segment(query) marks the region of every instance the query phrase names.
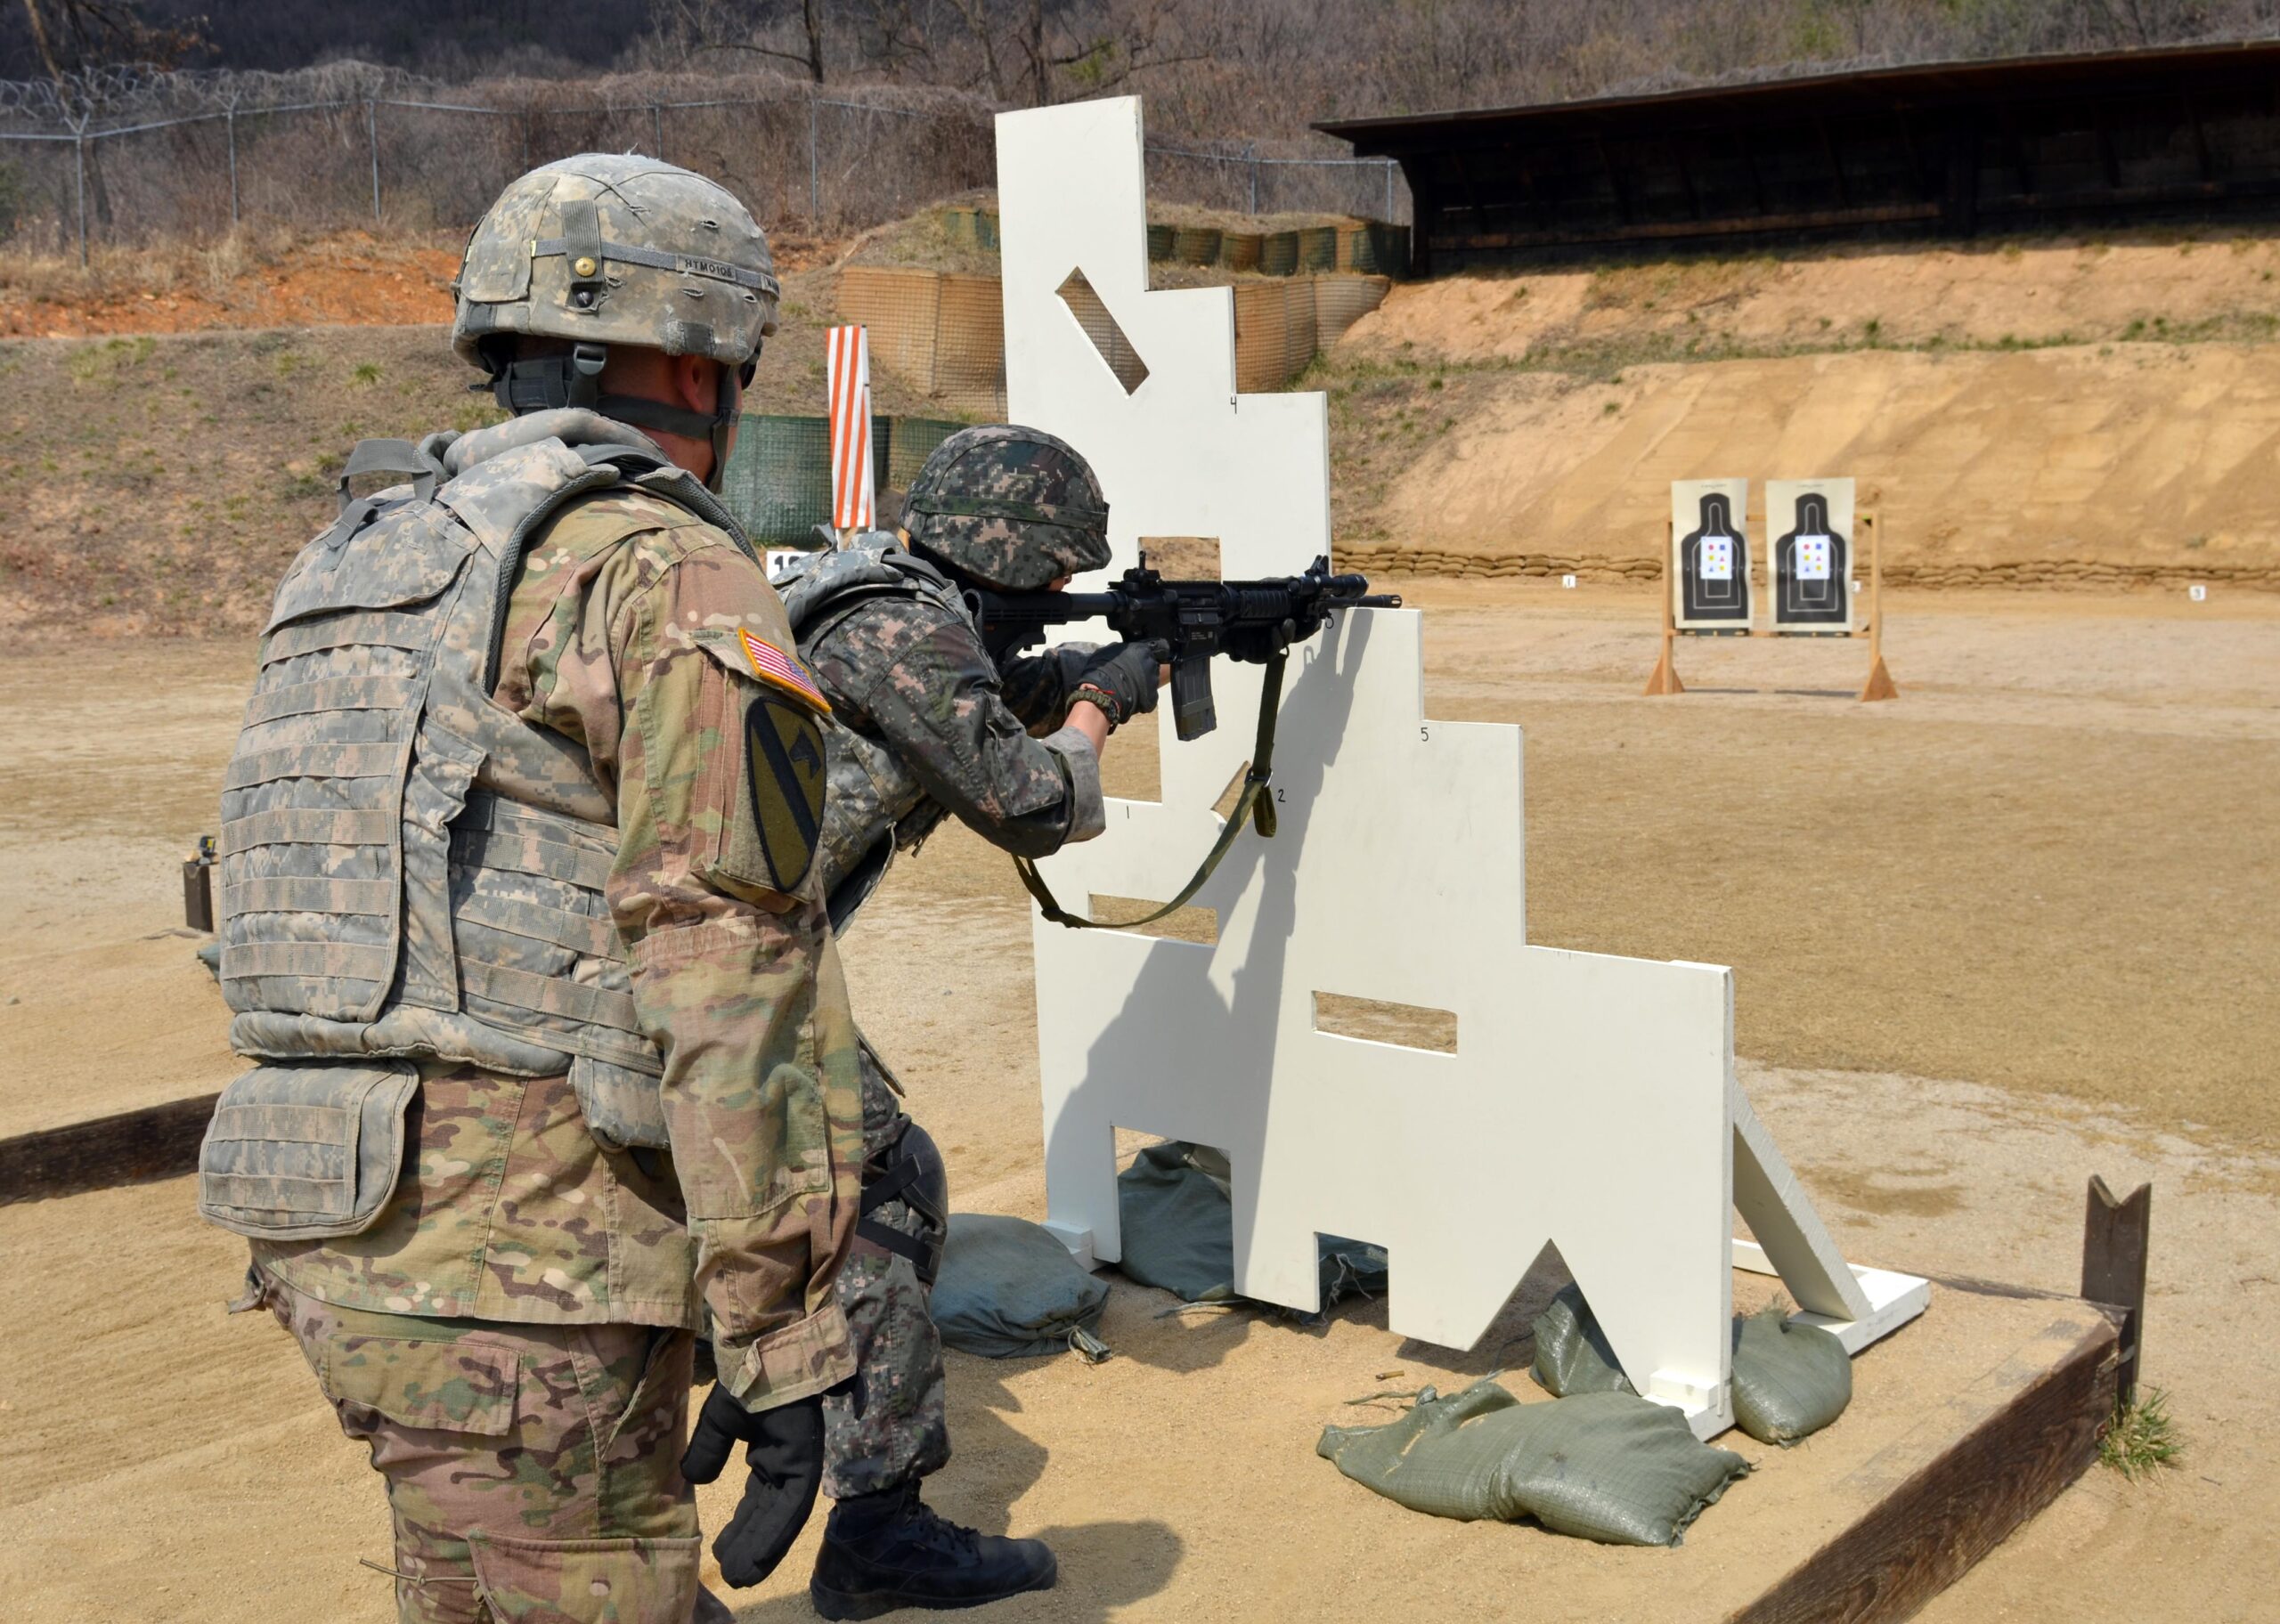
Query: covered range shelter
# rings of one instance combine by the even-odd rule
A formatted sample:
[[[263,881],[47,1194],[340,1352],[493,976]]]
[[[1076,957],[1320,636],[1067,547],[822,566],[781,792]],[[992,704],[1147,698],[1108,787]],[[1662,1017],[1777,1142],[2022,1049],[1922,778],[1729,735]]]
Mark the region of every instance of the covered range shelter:
[[[1867,235],[1965,238],[2086,222],[2280,212],[2280,41],[1879,69],[1568,102],[1317,124],[1364,155],[1398,159],[1414,199],[1413,269],[1418,274],[1611,252],[1755,246],[1787,240]]]

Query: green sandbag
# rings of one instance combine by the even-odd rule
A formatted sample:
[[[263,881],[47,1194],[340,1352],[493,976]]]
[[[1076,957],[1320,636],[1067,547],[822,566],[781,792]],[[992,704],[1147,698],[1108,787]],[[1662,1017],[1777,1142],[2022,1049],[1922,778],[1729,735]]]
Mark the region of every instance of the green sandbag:
[[[1740,1456],[1698,1441],[1680,1411],[1626,1393],[1600,1393],[1523,1405],[1491,1377],[1446,1399],[1428,1388],[1406,1417],[1381,1426],[1325,1427],[1316,1449],[1348,1476],[1412,1509],[1461,1520],[1535,1518],[1548,1529],[1609,1544],[1676,1546],[1689,1524],[1749,1467]]]
[[[1633,1393],[1610,1347],[1575,1284],[1559,1291],[1547,1309],[1534,1320],[1535,1355],[1531,1373],[1535,1381],[1556,1397],[1600,1392]]]
[[[950,1216],[942,1266],[931,1295],[931,1311],[946,1345],[986,1357],[1001,1358],[1047,1354],[1072,1349],[1096,1361],[1109,1350],[1094,1336],[1108,1296],[1109,1287],[1079,1266],[1059,1240],[1036,1223],[1008,1215],[955,1214]]]
[[[1737,1425],[1756,1441],[1787,1446],[1830,1424],[1847,1407],[1852,1393],[1852,1361],[1836,1336],[1820,1328],[1792,1323],[1782,1308],[1775,1306],[1734,1321],[1730,1388]],[[1531,1376],[1548,1391],[1559,1396],[1600,1392],[1633,1392],[1577,1287],[1564,1287],[1534,1323],[1535,1350]]]
[[[1852,1394],[1852,1360],[1836,1336],[1822,1328],[1793,1323],[1778,1306],[1736,1323],[1731,1390],[1737,1425],[1755,1440],[1787,1446],[1830,1424],[1847,1407]]]
[[[1209,1147],[1174,1141],[1145,1148],[1118,1179],[1122,1253],[1117,1266],[1129,1278],[1195,1303],[1234,1301],[1232,1195],[1226,1157]],[[1319,1253],[1321,1307],[1327,1309],[1345,1295],[1381,1293],[1388,1279],[1386,1255],[1380,1246],[1323,1236]]]
[[[1134,1281],[1168,1290],[1189,1302],[1223,1301],[1233,1297],[1232,1208],[1227,1194],[1188,1158],[1193,1147],[1174,1142],[1147,1147],[1118,1178],[1121,1255],[1117,1266]]]

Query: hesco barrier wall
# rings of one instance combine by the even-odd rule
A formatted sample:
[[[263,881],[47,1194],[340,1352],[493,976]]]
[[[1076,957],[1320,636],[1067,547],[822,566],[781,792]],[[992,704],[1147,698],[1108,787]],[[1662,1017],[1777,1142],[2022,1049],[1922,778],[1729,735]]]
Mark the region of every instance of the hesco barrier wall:
[[[1356,321],[1381,304],[1391,285],[1388,278],[1334,274],[1238,284],[1234,288],[1236,386],[1239,391],[1257,393],[1278,390],[1298,375],[1320,351],[1336,343]]]
[[[747,414],[741,418],[737,443],[723,479],[722,499],[757,544],[807,547],[815,541],[814,527],[830,520],[830,465],[827,421],[825,418]],[[932,450],[964,425],[936,418],[873,417],[874,466],[879,485],[877,515],[881,528],[891,528],[899,512],[901,495]]]
[[[1407,273],[1409,256],[1409,227],[1380,221],[1262,233],[1210,227],[1152,224],[1146,229],[1150,260],[1279,276],[1332,272],[1400,278]],[[996,252],[998,240],[998,215],[977,206],[945,210],[947,232],[955,242]]]
[[[848,266],[840,272],[837,299],[840,320],[867,327],[872,363],[890,369],[920,393],[957,410],[995,418],[1004,416],[1006,394],[1005,347],[1000,279],[898,267]]]
[[[1005,413],[1005,348],[999,280],[902,267],[851,266],[841,272],[838,296],[839,319],[867,327],[871,359],[923,394],[956,410],[996,417]],[[1331,274],[1247,282],[1234,284],[1237,388],[1247,393],[1280,389],[1386,296],[1391,283],[1386,277]],[[1147,371],[1089,288],[1078,283],[1065,295],[1071,309],[1127,389],[1136,386]]]

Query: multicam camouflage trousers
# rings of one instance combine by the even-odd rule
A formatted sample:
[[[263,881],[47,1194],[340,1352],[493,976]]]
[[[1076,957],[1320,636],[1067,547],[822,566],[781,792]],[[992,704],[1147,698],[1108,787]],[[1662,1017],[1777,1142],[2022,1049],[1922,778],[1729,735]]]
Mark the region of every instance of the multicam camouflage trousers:
[[[839,1278],[837,1295],[853,1341],[862,1392],[861,1415],[851,1398],[826,1399],[826,1466],[822,1490],[835,1500],[893,1489],[939,1470],[949,1458],[944,1369],[940,1336],[931,1318],[927,1291],[910,1260],[859,1237]],[[891,1157],[909,1121],[885,1072],[866,1042],[861,1050],[862,1104],[867,1180]],[[903,1234],[920,1235],[925,1222],[905,1203],[896,1200],[874,1210],[869,1218]]]
[[[680,1474],[693,1359],[691,1332],[637,1326],[542,1326],[415,1318],[334,1307],[268,1279],[265,1299],[299,1343],[347,1435],[368,1443],[373,1467],[384,1476],[394,1520],[397,1608],[403,1624],[470,1624],[486,1618],[518,1624],[688,1624],[698,1602],[699,1530],[693,1494]]]

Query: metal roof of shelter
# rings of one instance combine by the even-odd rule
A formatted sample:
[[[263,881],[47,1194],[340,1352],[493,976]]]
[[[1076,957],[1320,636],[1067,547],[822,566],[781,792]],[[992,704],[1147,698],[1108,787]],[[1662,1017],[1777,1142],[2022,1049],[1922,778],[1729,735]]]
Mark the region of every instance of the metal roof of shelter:
[[[2041,228],[2084,220],[2280,210],[2280,40],[2103,53],[1884,67],[1544,104],[1318,123],[1315,127],[1352,142],[1357,154],[1400,161],[1415,202],[1415,255],[1420,271],[1622,248],[1747,245],[1776,239],[1860,234],[1953,236]]]

